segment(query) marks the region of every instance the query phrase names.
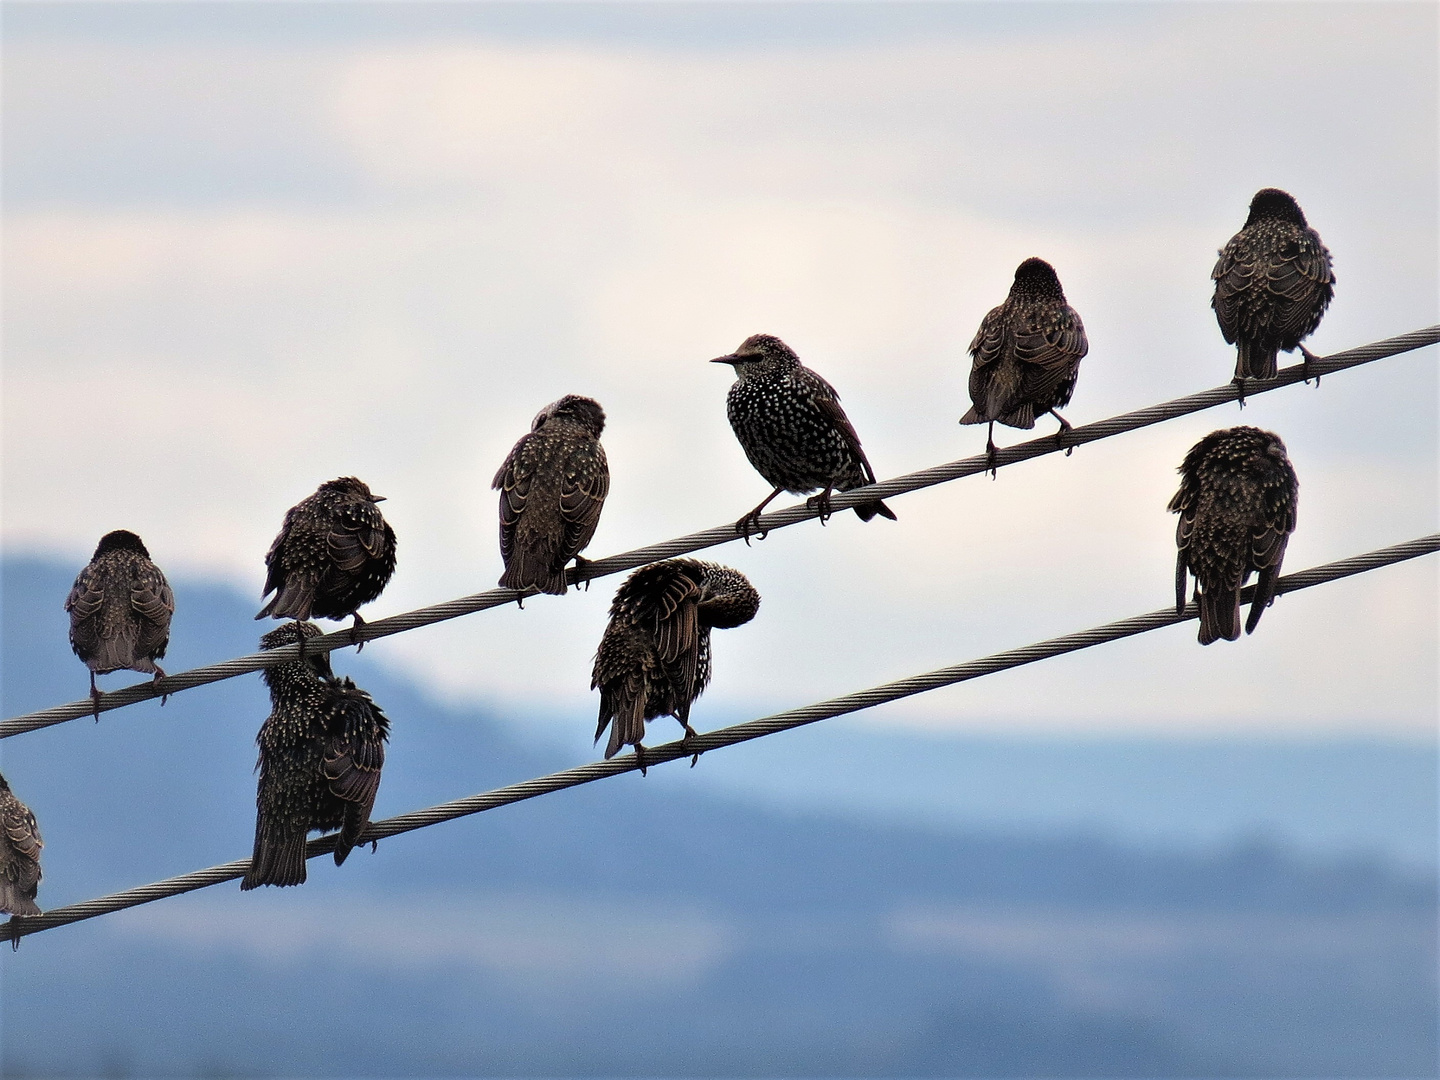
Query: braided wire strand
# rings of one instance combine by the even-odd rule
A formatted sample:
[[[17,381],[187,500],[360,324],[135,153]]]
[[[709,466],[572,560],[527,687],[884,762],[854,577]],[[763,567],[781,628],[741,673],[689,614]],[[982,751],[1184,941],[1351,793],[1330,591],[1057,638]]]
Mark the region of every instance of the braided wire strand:
[[[903,679],[645,750],[646,767],[742,743],[937,689],[1195,619],[1198,611],[1192,600],[1183,610],[1163,609]],[[361,845],[639,769],[637,757],[632,752],[370,823],[360,839]],[[241,859],[49,911],[39,916],[15,916],[0,926],[0,940],[11,940],[17,946],[22,937],[243,877],[251,860]],[[1280,577],[1275,588],[1277,595],[1303,590],[1436,552],[1440,547],[1440,533]],[[309,840],[306,859],[334,852],[336,835]],[[1253,599],[1254,585],[1242,591],[1242,604]]]
[[[88,698],[0,721],[0,740],[13,736],[246,674],[299,658],[299,645],[289,644],[103,693],[97,703]],[[1240,389],[1233,383],[998,450],[993,467],[1002,467],[1160,423],[1239,399]],[[529,595],[505,588],[498,588],[365,623],[352,635],[350,628],[306,640],[306,652],[329,651],[427,626],[516,601]],[[1280,370],[1274,379],[1247,381],[1245,397],[1256,395],[1439,343],[1440,329],[1437,325],[1330,355]],[[647,564],[739,540],[733,525],[724,525],[598,560],[567,572],[570,585],[619,573]],[[988,471],[992,466],[982,454],[830,496],[831,510],[838,511],[862,503],[904,494]],[[803,502],[762,516],[761,532],[787,527],[819,516],[820,510]]]

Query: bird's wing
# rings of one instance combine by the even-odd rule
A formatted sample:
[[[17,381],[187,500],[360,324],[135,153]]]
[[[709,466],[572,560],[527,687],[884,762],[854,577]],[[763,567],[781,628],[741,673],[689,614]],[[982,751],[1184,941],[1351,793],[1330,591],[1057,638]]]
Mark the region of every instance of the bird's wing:
[[[104,592],[99,579],[92,566],[87,565],[78,575],[65,602],[64,610],[71,614],[72,625],[93,617],[102,607],[104,600]]]
[[[1211,276],[1216,283],[1212,304],[1222,333],[1227,343],[1234,343],[1241,330],[1242,309],[1237,299],[1249,289],[1254,281],[1256,272],[1256,255],[1243,231],[1230,240],[1221,251]]]
[[[1333,294],[1334,275],[1329,254],[1312,229],[1300,233],[1294,242],[1285,246],[1279,257],[1271,260],[1267,268],[1265,287],[1273,294],[1286,301],[1277,311],[1278,321],[1275,328],[1282,340],[1306,336],[1313,328],[1312,324],[1328,304]]]
[[[532,484],[537,461],[534,433],[526,433],[514,446],[492,481],[492,488],[501,491],[499,502],[500,544],[502,558],[508,565],[514,550],[515,531],[523,514]]]
[[[161,572],[152,565],[142,569],[131,591],[131,604],[136,613],[149,622],[157,626],[168,627],[175,606],[173,592]]]
[[[369,500],[359,498],[342,503],[338,508],[326,538],[328,550],[337,567],[347,572],[359,570],[368,560],[382,557],[388,541],[393,540],[393,536],[378,507]]]
[[[564,525],[563,564],[573,558],[589,544],[597,527],[608,491],[610,479],[607,460],[603,448],[596,443],[594,455],[579,455],[567,465],[561,487],[560,509]]]
[[[967,350],[973,357],[972,376],[974,371],[996,362],[1003,355],[1006,333],[1006,306],[1002,304],[990,310],[983,319]]]
[[[1088,341],[1080,316],[1068,305],[1060,305],[1059,311],[1049,312],[1040,319],[1015,327],[1014,346],[1016,359],[1025,365],[1025,395],[1032,401],[1043,401],[1051,399],[1060,383],[1073,379],[1080,362],[1088,352]]]
[[[37,865],[36,879],[38,880],[38,862],[43,843],[34,814],[13,795],[0,801],[0,824],[12,848],[27,860]]]
[[[362,806],[367,817],[376,797],[385,756],[384,737],[388,730],[388,720],[367,694],[345,679],[333,684],[325,702],[327,738],[322,759],[322,767],[332,793],[342,799]]]
[[[827,380],[809,369],[801,370],[812,379],[816,391],[812,397],[824,421],[839,433],[851,452],[860,463],[867,483],[872,484],[876,482],[875,473],[861,445],[858,434],[841,405],[839,394]]]

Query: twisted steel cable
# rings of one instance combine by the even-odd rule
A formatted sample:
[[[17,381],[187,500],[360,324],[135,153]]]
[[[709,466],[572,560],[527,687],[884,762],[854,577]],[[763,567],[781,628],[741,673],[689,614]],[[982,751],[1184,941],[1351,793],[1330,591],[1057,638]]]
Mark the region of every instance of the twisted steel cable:
[[[1031,663],[1195,619],[1198,611],[1192,600],[1181,612],[1168,608],[892,682],[828,700],[702,734],[686,742],[676,741],[645,750],[647,767],[756,739]],[[364,844],[635,770],[639,765],[633,752],[371,823],[359,841]],[[251,860],[241,859],[29,917],[16,916],[0,926],[0,940],[10,940],[17,948],[21,937],[243,877]],[[1277,595],[1298,591],[1440,551],[1440,533],[1284,576],[1277,581]],[[312,839],[307,846],[307,859],[334,851],[336,835]],[[1242,592],[1242,604],[1253,599],[1253,585]]]
[[[1233,382],[1216,388],[999,450],[994,465],[998,468],[1128,432],[1237,400],[1240,391]],[[133,685],[101,695],[97,711],[107,711],[241,675],[298,658],[298,645],[290,644]],[[1246,383],[1247,398],[1306,380],[1440,343],[1439,324],[1314,360],[1307,371],[1303,363],[1282,369],[1274,379]],[[567,577],[571,584],[623,572],[646,564],[739,540],[733,525],[728,524],[587,563],[582,573],[572,567]],[[523,594],[511,589],[498,588],[365,623],[358,631],[358,640],[367,642],[520,600]],[[831,496],[834,511],[986,472],[990,467],[985,455],[978,455]],[[0,740],[94,714],[97,707],[89,698],[0,721]],[[759,520],[762,532],[782,528],[819,516],[819,511],[803,502],[765,515]],[[307,640],[306,652],[330,651],[354,644],[351,630],[345,629]]]

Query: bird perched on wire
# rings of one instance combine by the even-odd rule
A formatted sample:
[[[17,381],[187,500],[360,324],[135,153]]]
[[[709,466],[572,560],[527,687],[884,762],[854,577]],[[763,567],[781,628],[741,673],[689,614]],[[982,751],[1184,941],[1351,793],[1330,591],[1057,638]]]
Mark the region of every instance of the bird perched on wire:
[[[737,376],[727,395],[727,417],[751,464],[774,489],[757,507],[736,522],[736,531],[748,540],[752,528],[758,530],[761,511],[782,492],[801,495],[820,490],[810,503],[819,509],[822,523],[830,517],[830,494],[875,483],[875,474],[861,446],[858,435],[841,406],[838,393],[824,378],[801,364],[795,352],[776,336],[758,333],[747,338],[735,352],[710,361],[732,365]],[[878,499],[852,508],[864,522],[878,515],[895,520],[895,514]]]
[[[534,419],[531,430],[517,442],[495,476],[491,487],[499,491],[500,549],[506,568],[498,584],[523,592],[532,589],[561,596],[567,591],[566,566],[573,558],[580,569],[586,562],[578,556],[593,538],[610,484],[606,455],[599,441],[606,415],[596,400],[569,394],[544,408]]]
[[[337,620],[353,616],[352,640],[358,640],[358,628],[364,624],[356,609],[380,596],[396,566],[396,537],[376,504],[384,499],[355,477],[344,477],[322,483],[316,492],[287,511],[282,527],[266,556],[268,573],[262,598],[275,591],[275,595],[255,617],[288,618],[303,621],[315,617]]]
[[[1081,361],[1089,351],[1087,337],[1079,314],[1067,303],[1058,277],[1050,263],[1038,258],[1028,258],[1017,267],[1007,300],[987,313],[969,347],[973,360],[968,389],[974,406],[961,418],[960,424],[988,423],[987,462],[993,475],[997,450],[992,437],[995,422],[1019,429],[1033,429],[1037,417],[1049,413],[1061,423],[1057,439],[1072,426],[1055,410],[1071,401]]]
[[[1222,249],[1211,276],[1215,283],[1212,305],[1226,342],[1239,346],[1234,381],[1239,385],[1243,404],[1244,379],[1270,379],[1277,374],[1277,351],[1300,350],[1307,367],[1316,358],[1299,343],[1317,328],[1333,296],[1335,279],[1331,256],[1317,232],[1308,226],[1304,213],[1290,193],[1268,187],[1254,194],[1244,227]]]
[[[1182,612],[1186,602],[1187,570],[1194,575],[1200,617],[1199,640],[1203,646],[1219,638],[1235,641],[1240,633],[1240,592],[1251,572],[1259,574],[1245,629],[1253,633],[1264,610],[1273,600],[1288,540],[1296,525],[1298,481],[1282,440],[1275,434],[1251,427],[1240,426],[1210,433],[1191,448],[1180,467],[1181,486],[1167,508],[1181,516],[1177,525],[1176,610]]]
[[[645,721],[670,714],[683,726],[686,741],[696,735],[688,720],[691,705],[708,684],[711,676],[710,630],[738,627],[755,617],[761,598],[743,573],[714,563],[681,558],[651,564],[632,573],[617,591],[610,609],[610,618],[595,657],[591,688],[600,690],[601,697],[595,740],[611,728],[605,758],[612,758],[624,744],[633,745],[643,774]]]
[[[259,745],[256,831],[251,865],[240,886],[243,891],[262,885],[291,886],[306,881],[306,839],[309,831],[341,830],[334,853],[335,865],[342,865],[367,825],[379,787],[390,723],[374,701],[348,678],[335,679],[325,652],[306,654],[303,659],[265,668],[262,675],[270,691],[272,710],[256,737]],[[264,635],[260,646],[270,649],[322,633],[313,623],[292,621]]]
[[[39,915],[41,911],[35,900],[42,875],[39,858],[43,844],[34,815],[27,806],[16,797],[4,777],[0,774],[0,912],[15,915]]]
[[[63,607],[70,617],[69,638],[73,651],[90,669],[90,694],[98,722],[101,693],[96,686],[95,676],[124,669],[153,675],[157,681],[166,674],[155,662],[165,656],[175,604],[173,593],[162,571],[151,560],[145,545],[134,532],[116,529],[102,537],[89,564],[78,574]]]

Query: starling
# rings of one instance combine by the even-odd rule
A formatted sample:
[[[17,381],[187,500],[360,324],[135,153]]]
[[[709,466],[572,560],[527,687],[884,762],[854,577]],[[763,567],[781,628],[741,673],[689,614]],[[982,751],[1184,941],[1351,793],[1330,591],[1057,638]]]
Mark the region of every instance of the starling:
[[[988,311],[968,349],[974,360],[968,384],[973,406],[961,419],[960,424],[988,423],[987,460],[993,474],[996,451],[992,433],[995,422],[1019,429],[1033,429],[1037,416],[1050,413],[1061,423],[1057,439],[1072,426],[1055,410],[1071,401],[1081,360],[1088,353],[1088,343],[1080,315],[1066,303],[1063,289],[1051,264],[1038,258],[1030,258],[1019,264],[1006,302]]]
[[[782,492],[801,495],[820,489],[820,494],[809,502],[819,508],[822,523],[829,518],[830,493],[876,483],[876,477],[834,388],[821,376],[801,364],[795,352],[774,335],[758,334],[748,337],[735,352],[710,361],[732,365],[737,376],[727,395],[727,418],[752,465],[774,489],[757,507],[736,522],[736,532],[748,539],[752,528],[758,529],[762,510]],[[895,514],[878,499],[852,508],[864,522],[880,515],[895,521]]]
[[[1200,620],[1199,641],[1204,646],[1221,637],[1233,641],[1240,636],[1240,591],[1252,571],[1259,575],[1245,630],[1253,633],[1265,608],[1272,602],[1287,543],[1296,523],[1298,480],[1279,436],[1248,426],[1212,432],[1191,448],[1180,467],[1181,485],[1167,509],[1181,515],[1177,526],[1176,611],[1181,613],[1186,603],[1187,570],[1195,576]]]
[[[157,681],[166,674],[154,661],[165,657],[174,605],[173,593],[160,569],[151,560],[146,547],[135,533],[118,529],[102,537],[89,564],[78,575],[63,607],[70,614],[70,641],[73,651],[90,668],[90,693],[98,722],[100,694],[94,676],[126,669],[153,675]]]
[[[1307,366],[1315,357],[1299,343],[1315,331],[1333,296],[1335,279],[1330,254],[1292,196],[1278,189],[1265,188],[1254,195],[1244,227],[1221,250],[1211,278],[1216,282],[1212,305],[1226,342],[1239,345],[1234,381],[1240,386],[1242,405],[1245,378],[1273,379],[1277,372],[1277,351],[1300,350]]]
[[[287,511],[282,528],[266,556],[268,574],[262,598],[273,591],[277,593],[255,617],[289,618],[302,621],[315,617],[337,620],[353,616],[352,639],[364,621],[355,609],[378,598],[393,574],[396,562],[396,536],[376,506],[385,497],[373,495],[365,483],[351,476],[323,483],[315,493]]]
[[[39,915],[41,911],[34,901],[42,874],[38,857],[43,845],[34,814],[14,795],[4,777],[0,774],[0,912],[15,915]]]
[[[710,629],[736,627],[753,619],[761,598],[743,574],[718,564],[680,557],[646,566],[633,572],[615,593],[608,623],[595,658],[591,687],[602,692],[595,741],[611,727],[605,758],[612,758],[624,744],[633,744],[641,770],[645,772],[644,747],[645,721],[664,715],[673,716],[683,726],[686,740],[696,735],[688,720],[690,706],[705,688],[711,676]]]
[[[262,885],[292,886],[306,881],[306,838],[309,831],[341,830],[333,858],[341,866],[367,826],[379,786],[390,722],[377,705],[348,678],[335,679],[326,653],[308,653],[302,660],[271,666],[262,673],[271,694],[272,710],[256,737],[259,748],[256,832],[251,866],[240,886],[243,891]],[[308,622],[291,622],[263,636],[261,646],[268,649],[321,634],[319,628]]]
[[[606,420],[602,408],[592,399],[569,394],[544,408],[532,421],[532,430],[517,442],[496,475],[491,486],[499,491],[500,549],[506,568],[498,584],[523,592],[532,589],[560,596],[567,591],[566,566],[573,558],[579,569],[586,561],[578,557],[593,538],[609,487],[609,471],[605,453],[599,441]]]

